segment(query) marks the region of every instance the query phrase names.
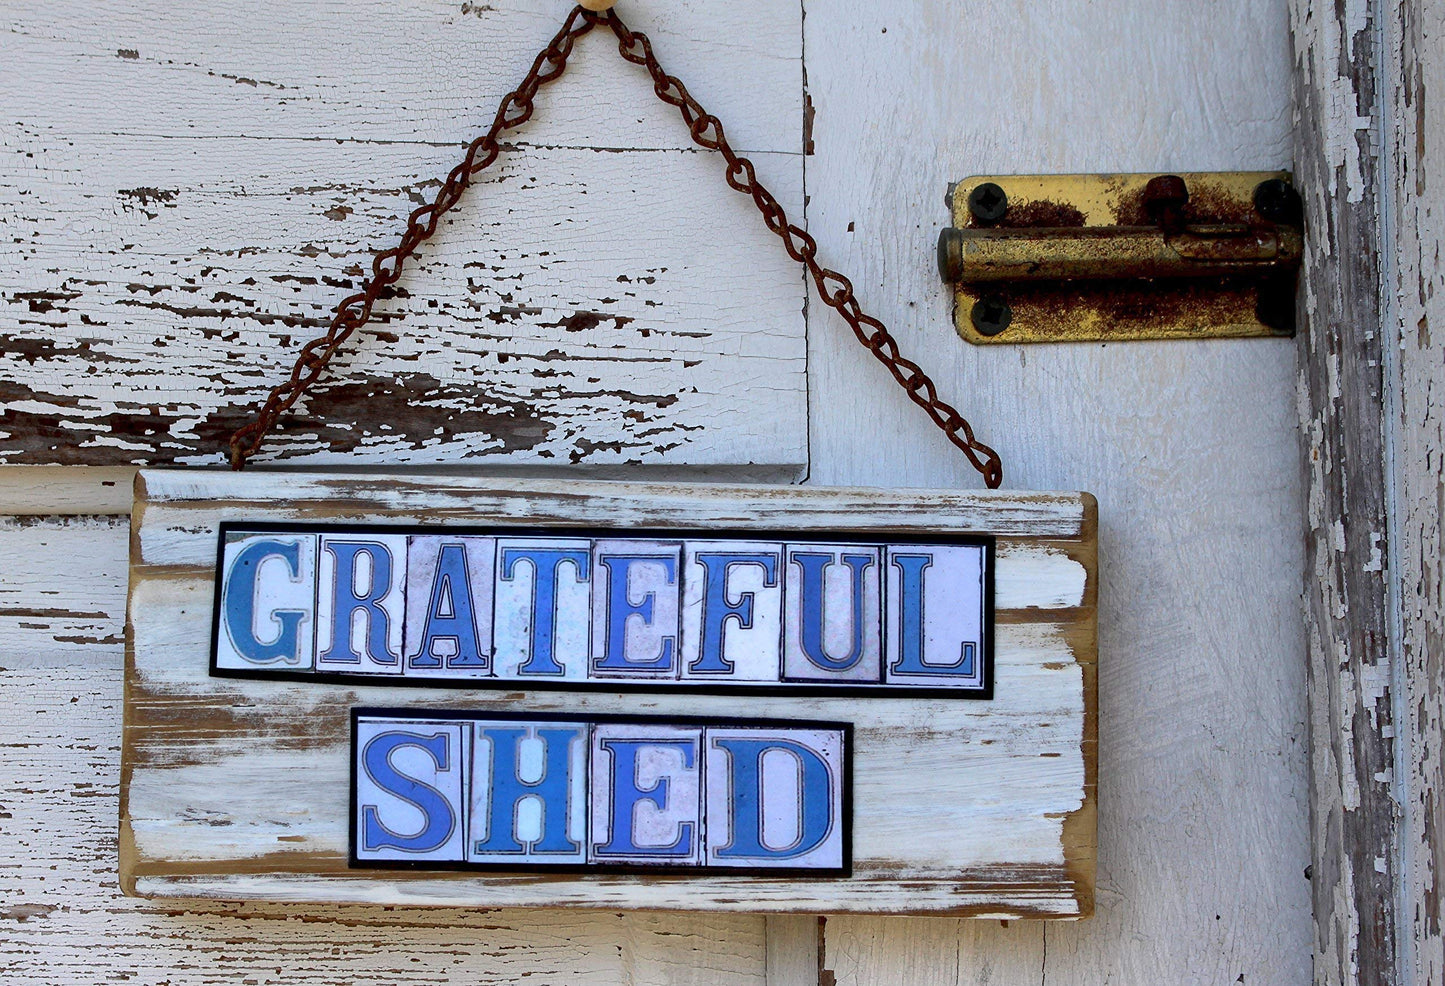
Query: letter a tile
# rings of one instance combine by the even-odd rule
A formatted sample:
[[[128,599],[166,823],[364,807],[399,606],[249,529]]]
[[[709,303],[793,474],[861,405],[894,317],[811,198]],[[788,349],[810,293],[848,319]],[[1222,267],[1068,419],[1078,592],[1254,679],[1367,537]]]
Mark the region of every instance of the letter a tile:
[[[407,559],[405,639],[406,665],[404,674],[410,677],[441,677],[454,679],[489,676],[492,652],[493,584],[496,541],[488,536],[410,536]]]

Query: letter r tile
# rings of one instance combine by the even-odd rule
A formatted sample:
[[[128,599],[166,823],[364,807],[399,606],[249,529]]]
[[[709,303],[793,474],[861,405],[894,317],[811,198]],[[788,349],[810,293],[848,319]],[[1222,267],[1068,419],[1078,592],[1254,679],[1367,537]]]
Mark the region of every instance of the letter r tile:
[[[407,541],[406,535],[367,533],[323,533],[320,537],[318,572],[316,668],[320,672],[358,674],[400,674],[402,670],[402,649]]]
[[[702,729],[667,725],[607,723],[593,727],[590,757],[591,788],[589,862],[664,865],[699,865],[703,840],[700,783],[702,772]]]

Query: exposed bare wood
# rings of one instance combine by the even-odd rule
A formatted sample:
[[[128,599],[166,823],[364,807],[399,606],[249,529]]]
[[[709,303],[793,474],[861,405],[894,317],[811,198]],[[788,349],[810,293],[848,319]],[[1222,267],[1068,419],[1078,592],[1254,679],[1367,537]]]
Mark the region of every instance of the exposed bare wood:
[[[1396,954],[1399,924],[1392,900],[1399,869],[1395,836],[1393,671],[1386,628],[1389,552],[1386,507],[1381,315],[1376,5],[1365,2],[1328,7],[1295,0],[1290,4],[1295,48],[1296,182],[1304,194],[1307,224],[1301,307],[1301,410],[1309,488],[1306,597],[1308,627],[1311,766],[1312,885],[1315,928],[1315,981],[1321,984],[1400,983]]]
[[[1401,770],[1401,864],[1396,928],[1402,944],[1400,981],[1423,985],[1445,980],[1445,937],[1442,933],[1445,869],[1445,536],[1441,536],[1445,500],[1445,268],[1445,121],[1441,101],[1445,94],[1445,12],[1440,5],[1410,0],[1380,5],[1385,41],[1386,163],[1391,244],[1384,343],[1391,348],[1385,363],[1393,403],[1389,425],[1393,433],[1393,493],[1390,556],[1400,621],[1399,660]]]

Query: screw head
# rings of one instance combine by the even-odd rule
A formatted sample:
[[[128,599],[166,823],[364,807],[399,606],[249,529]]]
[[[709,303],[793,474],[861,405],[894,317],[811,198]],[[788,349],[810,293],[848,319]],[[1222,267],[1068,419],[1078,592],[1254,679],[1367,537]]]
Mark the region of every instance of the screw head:
[[[1146,185],[1142,195],[1145,212],[1151,221],[1161,226],[1183,226],[1183,209],[1189,200],[1189,193],[1186,182],[1178,175],[1161,175],[1152,178]]]
[[[1008,198],[1002,187],[993,182],[984,182],[973,188],[968,195],[968,207],[975,220],[984,224],[990,224],[1002,219],[1008,209]]]
[[[1302,202],[1299,194],[1290,182],[1277,178],[1266,180],[1257,185],[1253,194],[1253,204],[1258,214],[1264,219],[1271,222],[1298,226],[1302,218]]]
[[[1006,330],[1011,322],[1013,313],[1008,303],[1000,295],[987,295],[977,300],[971,310],[971,321],[975,329],[981,334],[990,337],[995,336]]]
[[[1277,276],[1265,279],[1258,287],[1255,314],[1260,323],[1268,327],[1277,335],[1292,336],[1295,332],[1295,305],[1296,285],[1294,276]]]

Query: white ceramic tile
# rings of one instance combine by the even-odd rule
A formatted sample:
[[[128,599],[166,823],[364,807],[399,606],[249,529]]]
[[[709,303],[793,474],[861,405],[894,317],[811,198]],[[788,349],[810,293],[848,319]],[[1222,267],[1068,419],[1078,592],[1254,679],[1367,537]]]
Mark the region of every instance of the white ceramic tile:
[[[591,677],[601,679],[676,679],[679,666],[681,543],[639,540],[597,540],[593,552],[593,633]]]
[[[225,669],[251,669],[308,670],[313,666],[314,652],[317,536],[305,534],[275,533],[232,533],[227,536],[222,561],[223,588],[216,641],[217,667]]]
[[[682,626],[682,678],[731,683],[778,682],[781,669],[783,576],[783,545],[777,542],[690,540],[684,543]]]
[[[410,677],[475,678],[489,676],[492,650],[493,589],[495,573],[496,538],[477,536],[415,535],[408,538],[405,609],[405,674]]]
[[[788,562],[785,571],[784,678],[795,681],[863,683],[880,681],[881,659],[881,610],[880,547],[867,544],[793,543],[787,546]]]
[[[407,539],[405,535],[362,533],[321,533],[318,566],[316,669],[323,672],[361,674],[401,674]]]
[[[589,846],[589,861],[603,863],[694,865],[700,862],[703,837],[701,802],[701,729],[657,724],[602,723],[593,728],[589,767],[591,790]]]
[[[362,718],[358,722],[354,756],[356,776],[354,849],[358,862],[399,860],[461,863],[466,829],[464,783],[468,763],[469,723],[452,720],[396,720]]]
[[[708,866],[773,868],[790,867],[837,869],[843,864],[844,803],[843,731],[781,728],[708,727],[706,731],[706,862]]]
[[[887,655],[884,678],[890,684],[935,687],[981,687],[983,680],[982,640],[984,548],[971,545],[930,545],[922,546],[890,546],[887,553]]]
[[[500,678],[522,680],[581,680],[586,678],[590,639],[592,557],[590,540],[558,538],[498,538],[494,612],[494,674]]]
[[[588,779],[587,775],[589,727],[583,723],[482,720],[474,723],[467,860],[471,862],[537,865],[586,862]]]

